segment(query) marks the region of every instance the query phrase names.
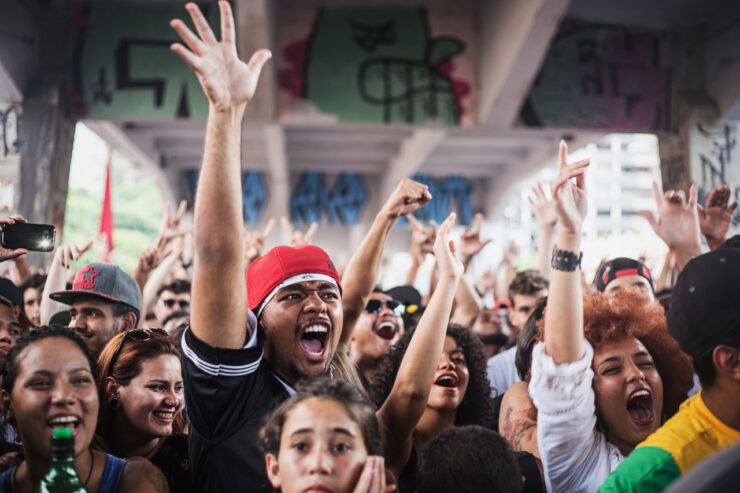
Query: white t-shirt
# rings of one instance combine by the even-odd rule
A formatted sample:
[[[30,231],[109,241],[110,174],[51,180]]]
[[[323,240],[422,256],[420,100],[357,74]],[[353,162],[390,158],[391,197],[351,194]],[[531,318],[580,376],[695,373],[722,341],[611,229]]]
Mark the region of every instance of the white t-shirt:
[[[515,365],[516,346],[515,346],[491,357],[487,362],[487,373],[491,388],[491,397],[494,398],[505,393],[508,388],[515,383],[521,381]]]
[[[592,369],[593,347],[584,339],[585,353],[579,361],[557,365],[545,352],[543,343],[537,343],[533,350],[529,394],[537,410],[537,441],[544,472],[547,491],[551,493],[566,492],[594,493],[625,458],[615,445],[607,441],[604,435],[596,430],[595,397],[592,385],[594,375]]]

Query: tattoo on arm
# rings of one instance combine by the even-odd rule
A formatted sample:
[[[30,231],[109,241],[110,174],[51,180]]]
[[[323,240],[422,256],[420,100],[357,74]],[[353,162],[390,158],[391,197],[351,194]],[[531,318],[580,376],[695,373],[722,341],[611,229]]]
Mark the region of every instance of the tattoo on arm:
[[[508,406],[505,415],[505,419],[502,432],[503,437],[510,443],[514,451],[522,451],[521,442],[525,437],[525,433],[537,426],[537,412],[536,408],[529,408],[524,417],[515,416],[511,417],[514,411],[514,407]],[[518,415],[524,414],[519,411]]]

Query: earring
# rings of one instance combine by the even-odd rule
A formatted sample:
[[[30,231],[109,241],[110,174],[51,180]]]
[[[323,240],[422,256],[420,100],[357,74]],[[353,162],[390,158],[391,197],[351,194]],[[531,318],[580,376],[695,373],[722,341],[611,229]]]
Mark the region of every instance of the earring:
[[[114,410],[120,409],[121,405],[121,403],[119,398],[114,396],[115,397],[110,398],[108,402],[109,403],[109,407]]]

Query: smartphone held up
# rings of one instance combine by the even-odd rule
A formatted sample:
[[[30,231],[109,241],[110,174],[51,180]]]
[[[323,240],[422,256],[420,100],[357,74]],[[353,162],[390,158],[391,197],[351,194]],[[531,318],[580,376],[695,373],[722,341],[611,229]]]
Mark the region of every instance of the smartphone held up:
[[[53,225],[16,222],[12,224],[3,224],[0,236],[0,243],[2,247],[10,250],[17,249],[25,249],[32,251],[51,252],[54,248],[56,228]]]

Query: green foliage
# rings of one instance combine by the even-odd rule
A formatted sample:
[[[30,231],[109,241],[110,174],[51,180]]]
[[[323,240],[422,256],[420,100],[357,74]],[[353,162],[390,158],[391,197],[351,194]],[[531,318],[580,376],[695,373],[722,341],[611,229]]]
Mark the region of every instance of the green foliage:
[[[164,209],[161,194],[153,180],[144,178],[127,176],[114,168],[111,182],[114,223],[113,239],[116,252],[113,261],[129,274],[133,273],[139,254],[154,243]],[[99,196],[93,195],[81,188],[70,188],[68,192],[65,221],[62,239],[63,244],[83,245],[92,240],[96,240],[102,208],[102,184]],[[87,263],[97,260],[98,256],[94,246],[81,257],[73,268],[77,268]]]

